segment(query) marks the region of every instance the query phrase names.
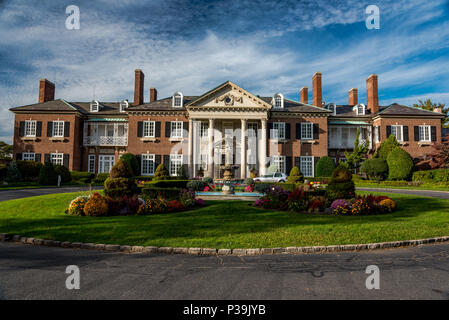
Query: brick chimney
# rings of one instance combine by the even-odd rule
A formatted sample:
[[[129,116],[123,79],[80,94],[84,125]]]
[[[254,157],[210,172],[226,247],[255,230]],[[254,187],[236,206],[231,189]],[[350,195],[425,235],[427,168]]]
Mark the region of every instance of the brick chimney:
[[[144,99],[144,74],[141,69],[136,69],[135,72],[135,81],[134,100],[134,105],[139,105],[143,104]]]
[[[38,102],[41,103],[54,100],[55,88],[55,87],[54,83],[53,83],[48,80],[44,78],[43,78],[41,79],[40,80],[39,93],[39,97]]]
[[[379,110],[378,88],[378,78],[377,74],[373,74],[368,77],[366,81],[367,93],[367,109],[371,110],[371,113],[374,114],[378,112]]]
[[[349,90],[348,95],[349,105],[351,105],[353,106],[358,104],[358,92],[357,88],[353,88]]]
[[[155,88],[150,88],[150,103],[157,100],[157,89]]]
[[[300,91],[300,101],[305,104],[308,104],[308,87],[302,87]]]
[[[318,107],[322,107],[322,77],[321,72],[316,72],[313,76],[312,80],[313,90],[313,105],[317,106]]]

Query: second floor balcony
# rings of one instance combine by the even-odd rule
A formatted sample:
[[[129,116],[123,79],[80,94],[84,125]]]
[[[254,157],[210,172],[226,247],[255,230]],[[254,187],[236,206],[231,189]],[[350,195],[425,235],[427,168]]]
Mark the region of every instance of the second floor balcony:
[[[328,139],[329,137],[328,146],[329,149],[353,149],[355,140],[357,136],[357,129],[359,129],[359,143],[361,144],[365,142],[365,141],[369,141],[370,145],[369,148],[372,149],[372,131],[370,126],[364,125],[360,126],[352,125],[340,125],[342,126],[334,125],[330,125],[328,130]]]
[[[85,122],[84,125],[83,146],[128,146],[128,123],[118,122]]]

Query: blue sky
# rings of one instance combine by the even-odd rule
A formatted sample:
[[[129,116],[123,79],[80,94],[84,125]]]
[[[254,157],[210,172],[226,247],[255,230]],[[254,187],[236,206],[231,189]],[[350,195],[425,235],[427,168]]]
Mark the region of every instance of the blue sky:
[[[136,0],[114,1],[46,1],[0,0],[0,140],[11,141],[13,122],[13,115],[8,108],[37,102],[39,79],[44,77],[56,83],[56,97],[72,101],[90,101],[94,97],[101,101],[133,100],[134,69],[139,68],[145,72],[145,100],[149,100],[149,87],[157,87],[159,97],[171,96],[175,91],[181,91],[186,95],[198,95],[229,79],[254,94],[269,95],[280,92],[290,99],[298,100],[300,87],[308,86],[311,94],[311,77],[317,70],[323,73],[323,97],[326,102],[347,103],[347,91],[353,87],[359,88],[359,102],[366,101],[366,78],[373,73],[379,74],[379,102],[384,105],[394,102],[410,105],[419,99],[428,98],[449,105],[449,0],[423,1],[398,0],[384,1],[245,1],[174,1],[166,0],[148,1]],[[380,30],[368,30],[365,25],[365,7],[374,4],[380,8]],[[65,10],[68,5],[77,5],[80,9],[80,30],[68,30],[64,27],[67,16]]]

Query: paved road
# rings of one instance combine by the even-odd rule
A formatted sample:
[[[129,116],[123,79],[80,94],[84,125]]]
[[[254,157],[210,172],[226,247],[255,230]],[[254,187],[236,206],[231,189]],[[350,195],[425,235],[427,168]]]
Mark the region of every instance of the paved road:
[[[88,191],[90,186],[84,186],[82,187],[71,187],[49,188],[23,189],[17,190],[0,190],[0,201],[10,200],[35,196],[51,194],[60,193],[76,192],[83,191]],[[102,189],[102,186],[93,186],[92,189]]]
[[[435,191],[417,190],[403,189],[381,188],[373,188],[357,187],[356,189],[361,191],[380,192],[396,193],[401,194],[406,194],[420,196],[424,196],[437,198],[444,199],[449,199],[449,192],[445,191]]]
[[[183,255],[127,254],[36,246],[4,242],[0,246],[0,299],[419,299],[449,299],[449,244],[430,245],[419,247],[354,253],[350,252],[315,255],[282,255],[239,257],[203,257]],[[66,277],[65,270],[68,265],[76,265],[80,267],[81,285],[80,290],[66,290],[65,285]],[[380,290],[368,290],[365,285],[366,277],[365,270],[368,265],[377,265],[380,270]]]

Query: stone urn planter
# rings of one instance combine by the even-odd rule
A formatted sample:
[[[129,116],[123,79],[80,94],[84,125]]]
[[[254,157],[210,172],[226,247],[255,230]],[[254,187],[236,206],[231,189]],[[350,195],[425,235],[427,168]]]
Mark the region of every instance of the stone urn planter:
[[[231,184],[225,184],[222,188],[222,193],[225,194],[234,194],[234,186]]]

